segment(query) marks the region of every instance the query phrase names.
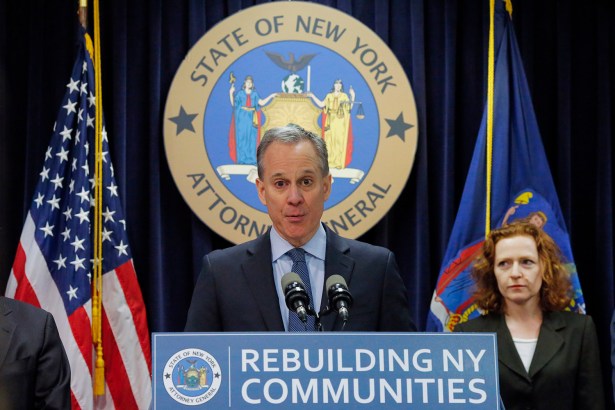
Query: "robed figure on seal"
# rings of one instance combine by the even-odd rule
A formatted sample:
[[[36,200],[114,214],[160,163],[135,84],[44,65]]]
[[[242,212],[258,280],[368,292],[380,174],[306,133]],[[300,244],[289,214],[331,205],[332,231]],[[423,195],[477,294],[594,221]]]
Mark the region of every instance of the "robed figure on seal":
[[[353,142],[353,138],[351,116],[351,112],[355,99],[355,94],[354,90],[351,86],[347,95],[344,91],[342,79],[336,79],[331,90],[322,101],[316,97],[312,92],[308,93],[316,105],[323,109],[322,114],[322,137],[326,142],[329,154],[329,167],[334,168],[341,169],[346,167],[352,161]]]
[[[241,88],[235,94],[234,77],[231,77],[231,86],[229,90],[229,96],[231,104],[233,108],[233,113],[229,133],[229,155],[236,164],[256,165],[256,149],[260,141],[262,120],[262,115],[260,107],[268,103],[276,94],[271,94],[264,99],[261,99],[259,94],[256,90],[254,85],[253,76],[247,75]]]

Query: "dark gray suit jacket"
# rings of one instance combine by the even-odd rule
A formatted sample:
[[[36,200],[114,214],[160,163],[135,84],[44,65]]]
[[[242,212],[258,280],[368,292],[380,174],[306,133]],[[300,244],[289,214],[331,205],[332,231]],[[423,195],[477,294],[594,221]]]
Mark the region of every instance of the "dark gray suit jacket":
[[[52,315],[47,312],[26,303],[0,296],[0,409],[70,409],[70,366]]]
[[[270,238],[268,233],[252,241],[226,249],[214,251],[204,257],[202,270],[194,291],[185,330],[198,332],[245,331],[284,331],[272,267]],[[416,331],[410,316],[406,289],[398,271],[394,256],[389,250],[353,240],[342,238],[326,227],[327,241],[325,263],[325,279],[334,274],[341,275],[346,281],[354,301],[345,331]],[[324,331],[340,330],[342,324],[334,313],[321,318]],[[321,307],[327,306],[327,295],[323,288]]]
[[[595,326],[591,317],[569,312],[547,312],[544,316],[535,351],[528,373],[525,369],[518,354],[503,315],[490,314],[457,325],[454,331],[469,332],[493,332],[497,334],[500,384],[500,391],[506,410],[530,409],[539,410],[604,410],[604,401],[599,352]]]

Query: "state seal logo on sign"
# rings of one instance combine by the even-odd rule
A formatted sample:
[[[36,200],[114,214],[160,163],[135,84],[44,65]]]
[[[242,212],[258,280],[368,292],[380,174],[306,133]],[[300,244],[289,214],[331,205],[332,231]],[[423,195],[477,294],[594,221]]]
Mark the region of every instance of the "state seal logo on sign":
[[[220,388],[222,375],[220,366],[214,357],[207,352],[199,349],[184,349],[174,354],[166,363],[162,375],[165,389],[172,398],[179,403],[191,406],[203,404],[213,398]]]
[[[208,31],[191,49],[176,73],[167,99],[164,116],[164,142],[171,173],[181,193],[195,214],[214,231],[234,243],[244,242],[265,232],[271,224],[266,209],[259,201],[254,183],[257,177],[256,150],[262,135],[270,128],[293,123],[321,135],[326,142],[329,153],[329,164],[334,183],[331,195],[325,205],[323,220],[334,231],[348,238],[359,237],[378,222],[391,208],[406,184],[414,161],[418,133],[416,107],[411,87],[400,63],[382,40],[358,20],[333,8],[310,3],[294,1],[269,3],[249,8],[232,15]]]

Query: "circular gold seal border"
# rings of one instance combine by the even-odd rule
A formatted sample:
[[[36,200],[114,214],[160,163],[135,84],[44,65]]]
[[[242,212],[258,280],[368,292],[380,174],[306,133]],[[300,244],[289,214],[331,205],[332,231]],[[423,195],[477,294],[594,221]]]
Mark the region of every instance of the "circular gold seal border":
[[[276,41],[298,41],[311,42],[328,48],[342,56],[359,71],[366,81],[377,103],[379,114],[379,145],[371,168],[355,191],[341,202],[325,211],[322,220],[330,227],[345,237],[356,238],[374,226],[391,208],[403,190],[411,171],[417,146],[418,129],[415,99],[406,75],[394,54],[376,34],[356,19],[331,7],[304,2],[295,1],[270,3],[247,8],[227,18],[208,31],[190,50],[177,71],[171,86],[164,113],[164,142],[171,173],[183,197],[198,217],[214,231],[231,242],[238,243],[253,239],[264,231],[271,223],[267,214],[244,204],[223,184],[209,162],[204,146],[203,125],[203,114],[213,88],[220,78],[234,61],[251,50]],[[361,149],[361,142],[355,137],[355,150]]]

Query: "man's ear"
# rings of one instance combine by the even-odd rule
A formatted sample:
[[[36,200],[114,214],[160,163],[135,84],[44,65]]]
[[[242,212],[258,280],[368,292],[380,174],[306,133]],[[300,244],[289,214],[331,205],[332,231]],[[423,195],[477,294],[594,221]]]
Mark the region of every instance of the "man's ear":
[[[255,181],[257,192],[260,200],[262,204],[266,206],[267,205],[266,201],[265,190],[265,185],[263,181],[258,178]]]
[[[332,178],[331,174],[330,173],[324,178],[323,185],[324,196],[325,202],[329,197],[331,192]]]

